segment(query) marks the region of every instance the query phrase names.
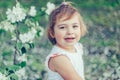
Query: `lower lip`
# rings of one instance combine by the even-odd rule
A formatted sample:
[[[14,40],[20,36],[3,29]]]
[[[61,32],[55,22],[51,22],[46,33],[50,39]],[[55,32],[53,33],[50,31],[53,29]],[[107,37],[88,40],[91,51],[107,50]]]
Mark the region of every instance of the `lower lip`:
[[[73,42],[75,40],[72,38],[66,38],[65,41],[68,42]]]

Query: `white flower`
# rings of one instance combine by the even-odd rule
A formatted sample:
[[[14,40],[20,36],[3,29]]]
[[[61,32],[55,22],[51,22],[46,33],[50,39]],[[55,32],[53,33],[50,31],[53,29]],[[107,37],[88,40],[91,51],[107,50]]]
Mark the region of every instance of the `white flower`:
[[[29,41],[28,37],[29,38],[27,34],[28,33],[23,33],[25,34],[20,34],[20,37],[19,35],[21,42],[22,40],[22,43],[28,42]]]
[[[24,19],[25,19],[26,15],[25,11],[23,11],[25,10],[21,8],[19,3],[17,3],[16,6],[14,6],[12,10],[8,8],[7,13],[6,11],[7,17],[7,18],[10,22],[11,20],[11,23],[13,23],[21,21]]]
[[[26,54],[21,55],[23,56],[18,57],[18,61],[22,62],[23,61],[27,61],[27,59]]]
[[[25,75],[25,68],[21,68],[21,69],[15,72],[15,73],[18,77],[19,80],[23,80],[22,79]]]
[[[108,76],[112,74],[109,72],[105,72],[102,74],[106,77],[110,77]]]
[[[27,35],[28,34],[20,34],[20,39],[22,42],[23,43],[28,42]]]
[[[0,80],[7,80],[7,77],[3,74],[0,72]]]
[[[32,34],[36,34],[36,32],[37,32],[35,28],[32,28],[30,32]]]
[[[42,7],[41,10],[44,11],[47,9],[44,7]]]
[[[32,42],[35,37],[37,31],[35,30],[37,29],[32,28],[31,31],[27,32],[29,33],[20,34],[20,40],[23,42],[21,43]]]
[[[10,39],[14,41],[17,40],[16,36],[14,35],[12,35],[12,39]]]
[[[15,30],[15,26],[12,25],[9,21],[5,20],[6,21],[2,21],[0,24],[2,30],[3,28],[6,32],[7,31],[13,32]]]
[[[48,2],[47,4],[47,8],[46,12],[48,15],[55,9],[55,5],[52,3]]]
[[[120,66],[116,69],[118,75],[119,73],[120,75]]]
[[[30,10],[28,14],[33,17],[36,15],[36,11],[35,6],[31,6]]]

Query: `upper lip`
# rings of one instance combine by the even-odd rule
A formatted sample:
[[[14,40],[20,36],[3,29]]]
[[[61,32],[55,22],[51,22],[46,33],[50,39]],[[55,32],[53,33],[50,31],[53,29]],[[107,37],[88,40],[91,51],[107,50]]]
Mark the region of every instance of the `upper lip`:
[[[67,37],[64,39],[75,39],[75,37]]]

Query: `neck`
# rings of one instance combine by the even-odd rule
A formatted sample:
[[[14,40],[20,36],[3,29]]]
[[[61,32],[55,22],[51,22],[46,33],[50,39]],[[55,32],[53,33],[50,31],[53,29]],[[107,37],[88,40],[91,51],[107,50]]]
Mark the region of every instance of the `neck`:
[[[64,50],[69,52],[74,53],[76,52],[76,50],[74,46],[64,47],[57,44],[55,45],[57,46]]]

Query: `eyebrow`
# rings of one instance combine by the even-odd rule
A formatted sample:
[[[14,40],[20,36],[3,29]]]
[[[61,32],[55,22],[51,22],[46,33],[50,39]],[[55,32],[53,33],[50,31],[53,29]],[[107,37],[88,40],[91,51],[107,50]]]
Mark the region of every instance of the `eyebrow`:
[[[57,25],[58,27],[67,25],[65,24],[61,24]]]
[[[74,26],[75,24],[78,25],[80,24],[78,23],[73,23]]]
[[[66,24],[60,24],[56,26],[58,26],[59,27],[68,25]],[[74,23],[71,25],[79,25],[79,23]]]

